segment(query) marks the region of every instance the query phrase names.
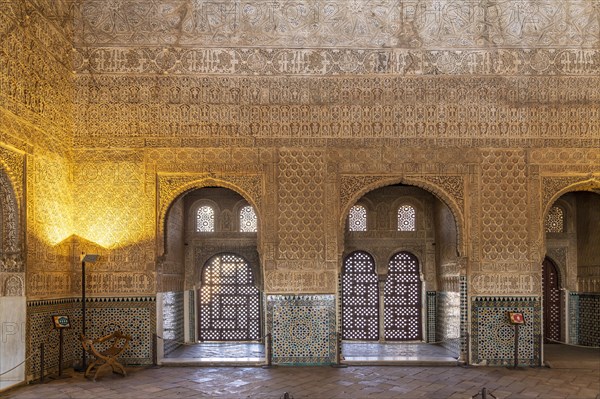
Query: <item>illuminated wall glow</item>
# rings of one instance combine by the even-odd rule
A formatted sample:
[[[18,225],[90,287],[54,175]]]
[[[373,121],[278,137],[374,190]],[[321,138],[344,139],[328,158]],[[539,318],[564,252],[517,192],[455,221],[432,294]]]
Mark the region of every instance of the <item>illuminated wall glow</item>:
[[[70,174],[69,165],[65,159],[57,156],[48,155],[46,156],[38,156],[35,161],[34,189],[32,218],[34,218],[33,229],[33,234],[41,241],[53,246],[61,242],[73,233],[73,229],[71,209],[72,209],[71,186],[69,179]]]
[[[152,223],[153,207],[152,197],[147,194],[145,184],[145,172],[143,163],[127,162],[85,162],[75,165],[74,178],[74,231],[78,236],[110,249],[131,245],[150,239],[154,233],[154,224]]]

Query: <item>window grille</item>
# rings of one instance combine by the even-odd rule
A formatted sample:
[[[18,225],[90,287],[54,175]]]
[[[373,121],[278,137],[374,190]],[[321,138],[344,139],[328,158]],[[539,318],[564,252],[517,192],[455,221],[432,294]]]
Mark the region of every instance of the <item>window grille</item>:
[[[251,268],[243,258],[232,254],[225,254],[214,257],[205,267],[203,273],[202,285],[200,289],[199,320],[199,340],[204,341],[245,341],[258,340],[260,336],[260,309],[259,292],[254,283],[254,278]]]
[[[415,221],[416,217],[416,213],[414,207],[410,205],[403,205],[399,207],[397,215],[398,225],[398,231],[416,231],[416,225]]]
[[[377,340],[379,336],[379,311],[378,280],[373,259],[368,253],[358,251],[351,254],[345,259],[342,276],[342,339]]]
[[[257,217],[253,207],[248,205],[243,207],[240,211],[240,216],[239,214],[240,222],[240,232],[257,232]]]
[[[546,218],[545,228],[547,233],[564,233],[564,212],[562,208],[558,206],[553,206],[550,210]]]
[[[349,213],[348,220],[349,231],[367,231],[367,213],[365,207],[361,205],[355,205],[350,209]]]
[[[215,228],[214,227],[214,209],[210,206],[206,205],[198,208],[196,216],[196,232],[214,232]]]
[[[385,339],[401,341],[422,340],[421,293],[421,284],[418,261],[411,253],[401,252],[392,257],[389,263],[389,269],[384,291],[384,321]]]

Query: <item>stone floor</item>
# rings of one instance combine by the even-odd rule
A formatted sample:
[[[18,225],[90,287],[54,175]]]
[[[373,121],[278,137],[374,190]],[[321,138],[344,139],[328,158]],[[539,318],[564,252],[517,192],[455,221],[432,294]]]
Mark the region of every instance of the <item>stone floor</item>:
[[[408,359],[431,358],[453,358],[454,356],[450,351],[438,345],[423,343],[389,343],[367,342],[349,342],[342,342],[342,352],[345,359],[350,361],[358,359],[383,360],[391,360],[401,358]],[[259,343],[205,343],[201,343],[181,346],[166,356],[167,359],[210,359],[215,361],[219,359],[240,360],[249,359],[253,361],[263,361],[265,357],[264,345]]]
[[[240,367],[194,367],[128,368],[128,377],[108,373],[101,375],[96,382],[84,379],[80,373],[73,373],[73,378],[52,381],[42,385],[26,385],[0,394],[0,398],[38,399],[73,398],[83,399],[88,398],[116,399],[141,398],[240,398],[273,399],[283,398],[287,391],[289,398],[299,399],[402,398],[431,398],[470,399],[485,387],[490,399],[493,394],[497,399],[510,398],[562,398],[595,399],[600,398],[600,372],[593,369],[576,369],[525,368],[519,369],[480,367],[435,367],[351,366],[346,368],[320,367],[276,367],[271,369]]]

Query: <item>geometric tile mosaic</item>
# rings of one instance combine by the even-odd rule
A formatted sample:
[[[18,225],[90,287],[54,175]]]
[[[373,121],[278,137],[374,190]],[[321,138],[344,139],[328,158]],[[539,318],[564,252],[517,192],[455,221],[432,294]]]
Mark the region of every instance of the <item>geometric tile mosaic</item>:
[[[427,291],[426,295],[427,299],[427,342],[436,342],[436,328],[437,310],[436,301],[437,303],[436,292],[434,291]]]
[[[515,337],[515,327],[509,323],[507,312],[523,312],[525,323],[519,326],[518,361],[519,366],[540,366],[540,341],[541,303],[538,297],[474,297],[472,301],[471,317],[472,331],[471,348],[473,363],[483,365],[505,366],[514,365]]]
[[[578,330],[578,341],[579,345],[600,347],[600,294],[595,294],[581,293],[577,296],[579,297]]]
[[[466,360],[468,359],[468,334],[469,326],[468,303],[467,280],[467,276],[461,275],[459,278],[460,306],[460,354],[461,354],[460,358]]]
[[[578,344],[579,342],[579,295],[575,292],[569,292],[568,308],[569,306],[568,314],[569,344]]]
[[[124,364],[151,364],[152,354],[152,334],[155,330],[156,320],[156,297],[130,297],[86,298],[86,334],[90,337],[99,337],[115,330],[120,329],[132,337],[129,348],[122,354],[121,359]],[[58,365],[59,332],[52,327],[51,315],[68,315],[72,326],[64,331],[63,366],[68,367],[78,364],[82,354],[80,341],[81,327],[81,298],[64,298],[60,299],[28,301],[27,306],[27,356],[33,356],[27,363],[27,380],[39,378],[40,366],[40,344],[44,343],[44,356],[45,374],[56,372]]]
[[[287,365],[328,365],[335,362],[336,334],[336,304],[334,295],[267,295],[267,327],[272,335],[272,360],[274,364]]]

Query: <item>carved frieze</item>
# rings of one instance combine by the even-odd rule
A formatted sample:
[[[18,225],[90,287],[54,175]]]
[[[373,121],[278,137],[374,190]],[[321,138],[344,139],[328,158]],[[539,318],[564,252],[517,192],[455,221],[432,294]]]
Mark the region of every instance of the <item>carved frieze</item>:
[[[598,77],[481,77],[464,82],[463,78],[437,76],[433,79],[418,77],[314,77],[183,77],[147,76],[137,77],[105,75],[100,78],[79,74],[76,79],[76,99],[74,146],[79,147],[218,147],[224,145],[239,147],[301,146],[364,147],[444,146],[585,147],[599,146],[600,116],[597,111],[598,93],[593,89],[600,84]],[[364,159],[363,173],[373,164]]]
[[[302,47],[433,48],[459,47],[464,48],[509,47],[526,45],[545,48],[570,46],[592,48],[600,39],[598,20],[599,8],[592,2],[570,0],[559,2],[548,0],[500,0],[492,2],[469,1],[403,0],[384,0],[373,2],[367,0],[337,1],[319,1],[221,0],[205,1],[173,0],[149,3],[141,0],[119,0],[108,3],[103,0],[87,0],[81,4],[76,23],[76,41],[81,45],[111,45],[150,44],[159,46],[177,44],[185,46],[201,45],[214,48],[247,47],[261,45],[294,48]],[[260,63],[261,54],[257,53],[248,64],[249,69]],[[168,53],[162,56],[161,62],[168,65],[175,62]],[[349,55],[343,68],[352,68],[356,61]],[[543,63],[544,57],[539,55],[537,63]]]
[[[541,292],[541,274],[512,273],[508,274],[500,273],[488,273],[484,274],[474,273],[471,277],[471,282],[470,287],[472,295],[490,294],[497,295],[539,295]]]
[[[265,272],[265,292],[270,293],[332,293],[336,292],[337,286],[337,273],[334,271],[311,271],[309,270],[303,271],[275,270]]]

